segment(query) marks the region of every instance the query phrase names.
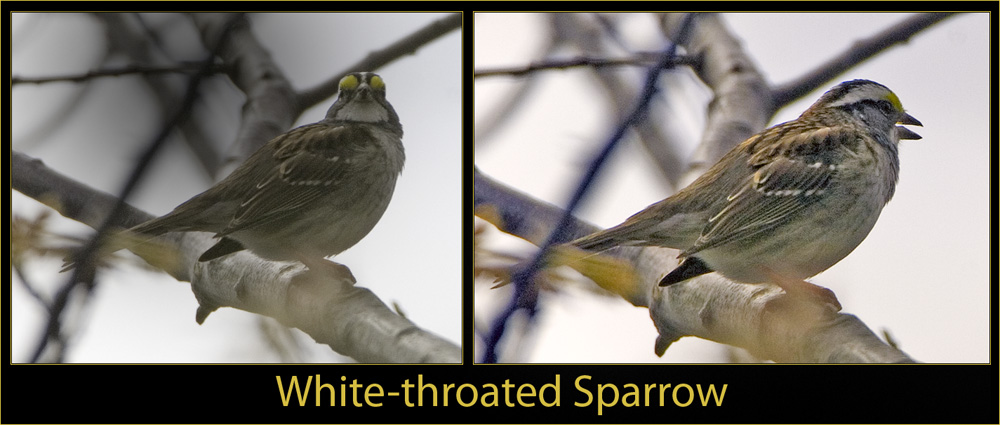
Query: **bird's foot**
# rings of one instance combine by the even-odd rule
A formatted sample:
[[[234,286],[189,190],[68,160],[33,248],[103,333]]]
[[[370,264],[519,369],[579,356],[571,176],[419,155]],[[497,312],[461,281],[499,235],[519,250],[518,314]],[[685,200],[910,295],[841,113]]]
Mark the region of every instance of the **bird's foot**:
[[[317,260],[302,260],[303,264],[309,269],[308,273],[318,273],[329,278],[340,279],[349,281],[352,285],[357,282],[350,269],[345,265],[325,259],[321,259]]]
[[[784,290],[789,301],[803,301],[821,305],[827,308],[833,313],[841,312],[842,306],[833,291],[827,288],[810,283],[800,279],[789,279],[774,275],[772,281]]]
[[[841,311],[842,306],[833,291],[825,287],[820,286],[804,281],[799,281],[796,285],[790,288],[783,288],[789,296],[805,299],[825,305],[835,312]]]

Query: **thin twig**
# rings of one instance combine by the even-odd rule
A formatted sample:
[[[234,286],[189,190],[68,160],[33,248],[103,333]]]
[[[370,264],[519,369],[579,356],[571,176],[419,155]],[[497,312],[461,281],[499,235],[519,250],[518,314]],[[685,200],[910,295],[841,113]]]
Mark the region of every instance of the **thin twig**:
[[[102,77],[114,77],[135,74],[189,73],[199,71],[203,65],[203,63],[182,63],[170,66],[156,66],[136,64],[115,68],[93,70],[80,74],[71,74],[47,77],[11,77],[11,86],[22,84],[41,84],[57,82],[83,82]],[[225,66],[221,65],[210,65],[208,74],[225,72]]]
[[[774,89],[773,106],[776,110],[789,103],[813,91],[845,71],[893,46],[906,42],[916,34],[941,21],[954,15],[954,13],[925,13],[916,15],[888,28],[869,38],[860,40],[844,52],[835,56],[815,69],[794,80],[781,85]]]
[[[678,326],[677,338],[688,335],[745,348],[764,359],[778,352],[795,353],[795,358],[784,357],[783,361],[802,362],[842,362],[855,363],[878,362],[914,362],[894,346],[881,342],[859,317],[842,312],[816,325],[806,321],[790,323],[789,319],[802,319],[792,311],[768,311],[768,300],[780,295],[780,289],[726,282],[721,276],[708,276],[695,285],[676,285],[670,288],[670,299],[681,298],[696,299],[692,302],[673,300],[668,303],[663,301],[665,291],[641,291],[630,297],[623,295],[632,305],[650,308],[650,315],[661,334],[657,341],[657,353],[662,354],[672,340],[664,336],[664,326]],[[553,227],[564,210],[520,192],[474,170],[475,180],[474,188],[476,205],[491,205],[493,214],[504,224],[499,230],[536,244],[542,243],[538,235]],[[661,259],[675,263],[676,252],[654,247],[620,247],[603,253],[631,263],[642,281],[658,282],[666,265]],[[578,220],[573,222],[573,235],[583,235],[598,229],[592,225]],[[476,322],[477,336],[486,339],[485,324]]]
[[[637,143],[647,151],[649,159],[661,173],[663,177],[661,181],[668,192],[674,191],[686,165],[683,158],[687,155],[680,152],[681,144],[674,140],[670,140],[674,131],[669,121],[654,119],[647,119],[640,122],[634,129]],[[558,14],[553,16],[552,24],[558,28],[558,32],[576,49],[586,53],[599,55],[605,52],[627,49],[623,44],[610,49],[608,39],[618,42],[618,31],[611,30],[598,19],[596,26],[583,14]],[[607,113],[619,120],[628,112],[641,87],[633,74],[608,69],[595,68],[591,71],[595,80],[604,90],[609,101]],[[662,115],[667,111],[652,109],[650,114]],[[669,108],[669,101],[661,104],[661,108]],[[670,78],[664,78],[664,84],[669,84]],[[670,42],[669,36],[663,39]]]
[[[178,266],[162,270],[179,281],[189,281],[199,305],[213,308],[230,307],[274,318],[286,326],[298,328],[320,343],[329,345],[335,351],[363,363],[461,363],[462,352],[459,346],[419,327],[388,307],[373,293],[360,285],[335,289],[336,284],[323,286],[322,295],[292,289],[305,267],[284,262],[269,262],[250,254],[230,256],[220,264],[209,266],[194,266],[197,256],[215,241],[211,234],[200,232],[175,232],[162,236],[163,241],[181,252],[197,252],[191,255],[182,255]],[[119,200],[113,195],[98,191],[44,166],[41,161],[13,150],[12,155],[12,187],[30,197],[49,204],[59,213],[69,218],[97,228]],[[126,205],[128,220],[120,224],[130,226],[153,218],[147,213]]]
[[[494,103],[491,110],[476,107],[477,118],[474,124],[474,147],[478,149],[486,146],[488,142],[498,129],[503,127],[520,108],[539,81],[537,78],[527,78],[519,80],[510,90],[506,91],[498,101]],[[544,37],[544,42],[536,48],[538,54],[529,54],[528,57],[546,57],[558,48],[562,42],[556,37]]]
[[[373,71],[403,56],[414,53],[418,49],[455,29],[462,28],[462,13],[455,13],[433,22],[419,30],[383,49],[371,52],[360,61],[349,66],[326,81],[313,88],[304,90],[298,93],[298,106],[300,112],[321,102],[337,93],[340,79],[350,72],[363,71]]]
[[[50,341],[59,337],[61,333],[61,316],[67,305],[70,295],[76,286],[83,285],[88,293],[93,289],[96,270],[96,259],[99,247],[108,231],[120,220],[119,216],[126,207],[126,199],[136,186],[144,172],[177,124],[187,118],[198,96],[200,83],[206,77],[211,74],[217,52],[231,29],[244,18],[242,14],[236,14],[227,24],[223,32],[202,64],[198,72],[191,76],[186,92],[179,108],[172,119],[165,123],[160,132],[153,140],[142,155],[121,192],[115,207],[99,228],[96,233],[81,250],[69,281],[56,295],[51,305],[52,313],[47,324],[45,335],[39,342],[31,359],[33,363],[38,361]]]
[[[550,60],[542,62],[537,62],[518,67],[497,68],[475,71],[474,78],[482,77],[509,76],[519,77],[533,72],[545,70],[561,70],[579,67],[591,67],[598,68],[624,66],[649,66],[657,62],[658,54],[651,52],[642,52],[633,57],[621,58],[607,58],[581,57],[559,60]],[[685,65],[694,65],[695,59],[688,56],[678,56],[671,62],[670,66]]]
[[[51,309],[49,300],[47,300],[45,296],[38,291],[35,284],[31,283],[23,272],[21,266],[15,263],[12,267],[16,276],[30,296],[35,299],[45,308],[47,312],[51,313]]]
[[[653,97],[658,92],[657,84],[661,71],[671,67],[678,45],[683,43],[692,25],[693,15],[688,13],[678,35],[662,55],[660,61],[648,71],[644,86],[637,105],[610,137],[604,148],[595,158],[577,189],[573,195],[557,225],[531,261],[527,265],[512,272],[512,282],[515,286],[515,292],[509,304],[493,322],[485,342],[483,360],[487,363],[496,363],[498,359],[498,344],[506,329],[509,319],[518,311],[525,311],[531,318],[536,312],[538,291],[533,283],[536,272],[540,269],[548,248],[558,243],[565,242],[575,219],[572,214],[587,192],[597,173],[627,131],[644,117]]]
[[[158,28],[169,30],[179,24],[163,26],[151,26],[143,13],[112,14],[104,13],[95,13],[91,16],[102,24],[107,45],[104,62],[113,57],[123,57],[134,63],[145,64],[173,64],[185,62],[166,48]],[[203,126],[201,118],[184,121],[178,128],[181,135],[180,139],[192,152],[205,172],[205,178],[209,181],[213,179],[221,162],[220,156]],[[136,79],[148,87],[157,104],[161,120],[166,121],[177,107],[182,93],[178,91],[184,84],[183,78],[169,78],[175,75],[149,74],[142,74]],[[227,73],[232,72],[231,67],[222,68]],[[177,15],[173,20],[183,19],[183,15]]]

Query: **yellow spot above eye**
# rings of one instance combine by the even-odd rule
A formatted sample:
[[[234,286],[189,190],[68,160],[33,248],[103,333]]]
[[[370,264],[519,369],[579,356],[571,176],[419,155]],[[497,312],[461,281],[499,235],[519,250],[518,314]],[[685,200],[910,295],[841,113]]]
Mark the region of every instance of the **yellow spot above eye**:
[[[343,77],[339,84],[339,90],[348,90],[356,88],[359,84],[358,78],[354,75],[348,75]]]
[[[371,78],[370,83],[369,83],[372,88],[379,90],[384,90],[385,86],[384,82],[381,77],[377,75],[373,75]]]
[[[894,93],[890,92],[889,92],[886,97],[886,101],[887,100],[892,104],[895,109],[899,111],[903,111],[904,110],[899,99]]]

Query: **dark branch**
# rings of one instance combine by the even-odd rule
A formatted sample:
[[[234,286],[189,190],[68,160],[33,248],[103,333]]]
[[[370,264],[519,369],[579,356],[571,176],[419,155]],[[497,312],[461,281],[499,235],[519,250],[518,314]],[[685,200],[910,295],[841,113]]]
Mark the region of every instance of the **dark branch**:
[[[775,110],[811,92],[830,81],[838,75],[874,56],[898,44],[904,43],[920,32],[941,21],[954,15],[954,13],[926,13],[916,15],[901,22],[869,38],[860,40],[846,51],[832,58],[812,71],[805,74],[797,79],[781,85],[774,90],[773,103]]]
[[[11,77],[11,85],[26,84],[42,84],[56,82],[84,82],[93,79],[103,77],[114,77],[135,74],[189,73],[197,72],[203,67],[203,63],[183,63],[172,66],[153,66],[136,64],[118,68],[94,70],[81,74],[72,74],[48,77]],[[214,65],[209,69],[209,73],[214,73],[225,72],[224,66],[220,65]]]
[[[486,339],[484,361],[488,363],[494,363],[499,360],[497,350],[500,339],[504,333],[509,319],[519,310],[527,312],[529,316],[533,316],[536,310],[537,300],[537,289],[533,284],[535,274],[543,264],[547,249],[556,244],[567,241],[573,219],[572,213],[582,200],[598,172],[626,132],[644,117],[653,97],[657,92],[657,82],[662,71],[669,68],[675,56],[678,45],[683,43],[687,36],[694,20],[692,14],[688,14],[675,40],[662,54],[660,61],[649,69],[642,92],[635,107],[610,137],[604,148],[595,158],[568,204],[566,210],[553,230],[529,264],[515,271],[512,275],[512,282],[515,286],[515,293],[507,307],[493,322]]]
[[[321,102],[337,93],[339,81],[348,73],[359,71],[373,71],[399,58],[409,54],[414,54],[418,49],[455,29],[461,28],[463,15],[458,12],[431,23],[425,27],[383,49],[369,53],[365,58],[358,62],[349,66],[318,86],[313,88],[301,91],[298,95],[298,110],[302,111]]]
[[[227,30],[221,33],[214,47],[203,61],[199,70],[190,79],[184,98],[174,117],[163,125],[160,132],[153,140],[142,155],[121,192],[111,212],[97,229],[97,233],[82,247],[75,259],[76,266],[72,271],[69,281],[56,295],[52,302],[46,334],[39,342],[31,361],[37,362],[49,342],[61,338],[61,316],[67,305],[70,295],[77,286],[83,286],[88,292],[94,288],[95,280],[98,248],[109,231],[119,222],[126,207],[125,201],[137,185],[144,172],[177,124],[187,118],[198,95],[198,89],[202,80],[211,73],[217,51],[231,28],[243,18],[240,14],[227,23]]]
[[[533,63],[519,67],[499,68],[474,71],[474,77],[512,76],[519,77],[536,71],[557,69],[561,70],[578,67],[590,67],[599,68],[623,66],[636,66],[647,67],[655,63],[658,59],[658,53],[644,52],[629,58],[607,58],[579,57],[561,60],[551,60]],[[696,59],[689,56],[678,56],[672,61],[671,66],[684,65],[695,65]]]
[[[882,341],[856,316],[844,313],[828,316],[787,309],[768,309],[768,302],[781,296],[781,290],[772,285],[754,285],[734,283],[712,273],[701,278],[697,285],[677,285],[664,289],[637,292],[626,300],[637,306],[647,306],[660,333],[655,350],[661,356],[671,343],[684,336],[691,335],[725,344],[746,348],[760,357],[779,361],[805,363],[821,363],[914,362],[905,353]],[[475,205],[489,205],[504,224],[500,230],[536,244],[540,243],[539,235],[554,227],[564,211],[553,205],[545,203],[510,188],[475,171]],[[654,284],[659,281],[665,262],[656,259],[669,256],[671,260],[676,252],[654,247],[621,247],[604,253],[630,262],[643,280]],[[594,227],[584,222],[573,221],[573,233],[585,233]]]
[[[369,290],[360,286],[337,284],[333,279],[304,286],[292,283],[302,274],[303,266],[262,260],[248,253],[235,254],[212,266],[196,262],[198,255],[214,242],[210,234],[195,232],[166,234],[163,239],[182,253],[179,266],[166,271],[179,281],[189,281],[199,303],[199,318],[220,307],[231,307],[275,318],[285,325],[299,328],[321,343],[329,344],[334,350],[366,363],[455,363],[461,361],[461,349],[456,345],[420,328],[388,307]],[[51,205],[62,215],[92,226],[100,225],[117,202],[114,196],[89,188],[46,167],[42,162],[17,152],[12,152],[12,187],[28,196]],[[126,227],[153,217],[126,205],[128,220],[117,224]]]
[[[95,13],[91,16],[103,25],[107,49],[103,61],[106,62],[114,58],[124,57],[134,63],[143,64],[171,64],[180,63],[163,44],[163,37],[157,32],[157,28],[151,27],[146,21],[145,15],[140,13],[117,14]],[[182,122],[178,129],[183,136],[180,138],[195,155],[203,169],[207,180],[213,180],[221,163],[220,155],[214,147],[205,125],[198,118]],[[166,121],[179,105],[184,79],[154,74],[140,74],[137,79],[148,87],[159,108],[161,120]],[[229,72],[226,68],[219,67],[224,72]]]

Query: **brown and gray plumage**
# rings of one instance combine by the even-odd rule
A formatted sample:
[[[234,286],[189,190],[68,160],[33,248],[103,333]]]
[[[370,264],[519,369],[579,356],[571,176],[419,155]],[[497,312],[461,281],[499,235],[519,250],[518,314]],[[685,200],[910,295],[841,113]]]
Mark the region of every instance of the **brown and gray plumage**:
[[[922,125],[904,111],[898,97],[883,85],[867,80],[852,80],[832,88],[797,119],[767,129],[739,144],[693,183],[672,196],[648,207],[619,225],[570,242],[585,250],[599,251],[620,245],[669,247],[681,250],[682,264],[662,278],[660,286],[671,285],[714,270],[731,279],[743,283],[775,282],[787,291],[829,291],[802,281],[831,267],[856,248],[873,227],[884,205],[892,198],[899,171],[897,146],[900,139],[920,139],[919,135],[895,124]]]
[[[191,231],[213,232],[221,240],[200,257],[199,261],[207,261],[244,249],[268,260],[297,260],[312,268],[322,265],[325,257],[335,255],[353,246],[370,232],[386,210],[404,164],[404,150],[401,141],[403,130],[396,113],[387,100],[384,82],[374,72],[351,73],[341,80],[339,96],[322,121],[293,129],[269,141],[222,181],[163,216],[133,227],[132,232],[155,237],[168,232]]]

